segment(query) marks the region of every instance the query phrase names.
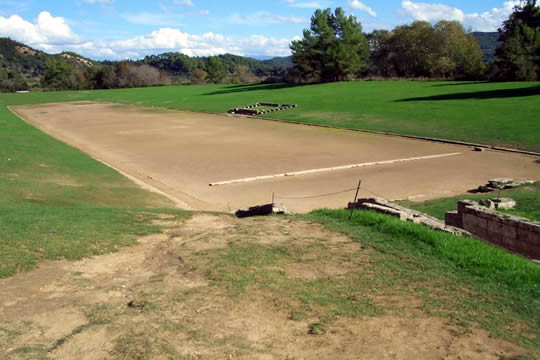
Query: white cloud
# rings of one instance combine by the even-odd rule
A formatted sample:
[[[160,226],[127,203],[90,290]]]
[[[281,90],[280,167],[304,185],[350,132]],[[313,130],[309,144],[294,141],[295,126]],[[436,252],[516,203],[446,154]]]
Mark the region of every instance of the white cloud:
[[[349,7],[353,8],[354,9],[362,11],[367,12],[370,16],[375,17],[377,16],[376,12],[371,8],[366,5],[362,2],[358,0],[349,0]]]
[[[30,45],[43,48],[57,44],[69,44],[76,43],[80,41],[79,37],[73,33],[63,17],[53,17],[49,12],[43,11],[38,16],[34,23],[28,22],[17,15],[13,15],[8,18],[0,16],[0,35],[12,38]]]
[[[292,39],[282,38],[272,38],[260,35],[255,35],[238,39],[225,36],[221,34],[209,33],[198,35],[188,34],[172,28],[162,28],[147,35],[123,40],[107,41],[92,41],[70,46],[69,49],[84,55],[94,57],[105,57],[111,59],[140,58],[146,55],[169,51],[176,51],[191,56],[204,56],[228,53],[250,56],[258,55],[285,56],[290,55],[289,45]]]
[[[413,2],[408,0],[406,1],[402,1],[401,5],[405,12],[416,20],[430,21],[449,20],[456,20],[462,22],[464,19],[465,15],[462,10],[442,4],[431,4],[418,2]]]
[[[513,1],[505,1],[502,8],[493,8],[489,11],[484,12],[480,13],[474,13],[466,14],[464,24],[467,27],[471,27],[477,31],[496,31],[509,16],[512,13],[515,6],[520,4],[519,0]]]
[[[121,40],[106,40],[84,41],[72,31],[63,17],[53,17],[49,12],[42,12],[33,24],[16,15],[6,18],[0,16],[0,36],[6,36],[39,49],[52,53],[57,53],[63,51],[73,51],[85,56],[92,58],[121,59],[130,58],[134,59],[166,51],[183,53],[190,56],[204,56],[228,53],[249,56],[261,55],[276,56],[285,56],[290,55],[289,43],[294,39],[269,37],[261,35],[255,35],[239,38],[229,37],[221,34],[209,33],[198,35],[183,32],[176,28],[164,27],[145,35]]]
[[[461,22],[466,28],[470,27],[476,31],[496,31],[512,12],[514,7],[520,3],[520,0],[505,1],[501,8],[492,8],[491,10],[480,13],[465,13],[463,10],[440,3],[431,4],[419,2],[415,2],[408,0],[404,0],[401,4],[404,13],[416,20],[422,20],[432,22],[436,22],[442,20],[455,20]]]
[[[234,14],[228,17],[228,22],[232,24],[249,25],[272,24],[288,23],[297,24],[303,24],[308,22],[308,20],[302,17],[286,16],[277,15],[266,11],[262,11],[254,13],[244,15],[238,14]]]

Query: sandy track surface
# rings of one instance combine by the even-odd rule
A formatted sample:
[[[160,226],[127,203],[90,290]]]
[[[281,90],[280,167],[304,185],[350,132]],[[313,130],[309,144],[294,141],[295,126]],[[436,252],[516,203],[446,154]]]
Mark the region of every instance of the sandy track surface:
[[[274,191],[277,200],[291,210],[300,212],[322,207],[341,208],[354,196],[354,191],[323,197],[312,197],[352,188],[362,179],[365,188],[359,196],[369,196],[375,193],[390,199],[412,199],[421,200],[464,193],[494,177],[511,177],[517,179],[540,179],[540,164],[531,156],[494,151],[474,152],[468,147],[342,130],[312,127],[247,118],[109,104],[81,102],[17,107],[11,109],[27,121],[53,136],[67,142],[152,188],[158,189],[174,199],[182,208],[221,211],[269,202]],[[380,162],[453,153],[457,155],[331,171],[211,187],[210,183],[253,177],[372,162]]]
[[[422,300],[406,294],[374,294],[367,290],[360,295],[364,299],[372,299],[377,306],[386,310],[383,316],[338,317],[327,323],[323,330],[311,331],[330,309],[314,306],[302,317],[295,315],[302,307],[297,298],[284,291],[273,291],[263,285],[276,277],[305,286],[316,280],[339,279],[352,271],[369,271],[372,251],[342,235],[329,232],[314,224],[277,217],[240,220],[227,216],[199,214],[180,224],[164,218],[158,222],[168,228],[168,233],[142,238],[140,244],[116,253],[75,262],[50,262],[33,271],[0,281],[0,359],[13,359],[248,359],[491,359],[532,354],[516,345],[491,337],[487,331],[454,325],[447,319],[427,316],[422,309]],[[219,267],[220,261],[228,258],[227,249],[279,249],[300,250],[301,258],[290,257],[266,266],[262,274],[271,274],[257,280],[243,292],[237,293],[226,286],[227,272]],[[325,244],[323,252],[319,246],[322,238]]]

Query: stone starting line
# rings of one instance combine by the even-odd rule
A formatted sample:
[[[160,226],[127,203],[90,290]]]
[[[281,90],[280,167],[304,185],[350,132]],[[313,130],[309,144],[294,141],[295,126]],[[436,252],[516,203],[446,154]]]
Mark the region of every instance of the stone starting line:
[[[216,186],[228,185],[238,183],[242,183],[286,177],[304,175],[325,172],[344,170],[364,167],[382,165],[392,164],[396,163],[431,159],[462,155],[460,151],[455,153],[450,153],[416,157],[398,159],[363,163],[338,166],[334,167],[322,168],[276,174],[244,178],[224,181],[210,183],[209,186],[213,187]]]

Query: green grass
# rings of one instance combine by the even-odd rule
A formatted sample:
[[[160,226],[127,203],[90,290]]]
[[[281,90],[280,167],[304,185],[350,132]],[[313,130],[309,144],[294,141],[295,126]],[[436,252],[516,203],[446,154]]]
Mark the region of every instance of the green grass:
[[[4,107],[0,108],[0,210],[0,278],[13,275],[17,272],[30,270],[44,260],[63,259],[79,259],[83,257],[114,251],[119,247],[135,243],[137,237],[160,231],[160,227],[151,225],[151,221],[160,213],[164,212],[183,217],[183,212],[168,209],[163,211],[157,209],[171,207],[169,200],[141,189],[118,173],[77,150],[48,136],[20,120]]]
[[[467,326],[476,323],[491,331],[492,335],[509,339],[538,350],[540,346],[537,331],[540,320],[540,265],[490,246],[474,239],[437,232],[416,224],[402,222],[391,217],[365,211],[356,212],[351,221],[347,220],[350,212],[343,210],[317,210],[306,216],[309,220],[322,224],[330,230],[344,233],[366,246],[375,249],[372,264],[378,277],[378,291],[390,291],[407,294],[416,294],[424,299],[424,311],[429,314],[452,318],[456,323]]]
[[[296,109],[267,114],[269,118],[338,127],[386,131],[403,134],[434,137],[512,147],[540,152],[538,137],[540,133],[540,123],[537,119],[540,108],[540,82],[502,83],[415,81],[369,81],[364,82],[338,83],[297,86],[276,84],[272,85],[218,85],[182,86],[113,90],[67,92],[48,92],[24,94],[0,94],[0,105],[29,104],[83,100],[105,101],[131,104],[223,113],[232,108],[259,102],[294,103],[300,106]]]
[[[517,203],[516,207],[511,210],[502,210],[503,212],[514,215],[521,216],[534,221],[540,221],[540,181],[530,185],[524,185],[514,189],[504,190],[497,192],[482,194],[469,194],[452,197],[436,199],[423,202],[403,201],[399,202],[403,205],[436,217],[443,220],[446,212],[456,210],[458,201],[466,199],[477,201],[484,199],[489,199],[499,197],[508,197],[514,199]]]

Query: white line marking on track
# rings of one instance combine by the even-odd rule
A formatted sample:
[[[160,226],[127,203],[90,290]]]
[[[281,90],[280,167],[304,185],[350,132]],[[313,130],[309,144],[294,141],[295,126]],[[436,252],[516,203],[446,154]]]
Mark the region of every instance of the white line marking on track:
[[[391,160],[364,163],[347,165],[325,168],[314,169],[292,172],[270,175],[261,176],[244,178],[218,182],[210,183],[209,186],[214,186],[227,185],[237,183],[241,183],[285,177],[302,175],[333,171],[343,170],[363,167],[398,163],[403,162],[432,159],[452,156],[461,155],[462,153],[459,152],[455,153],[450,153],[408,158]]]

